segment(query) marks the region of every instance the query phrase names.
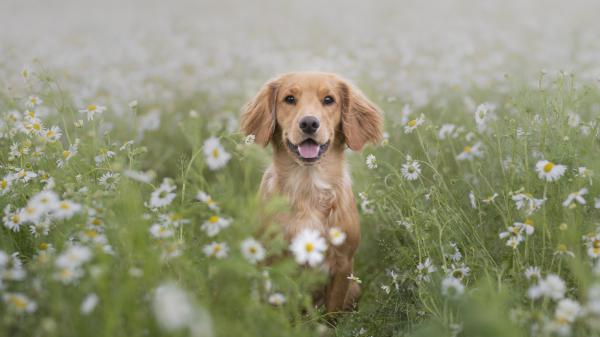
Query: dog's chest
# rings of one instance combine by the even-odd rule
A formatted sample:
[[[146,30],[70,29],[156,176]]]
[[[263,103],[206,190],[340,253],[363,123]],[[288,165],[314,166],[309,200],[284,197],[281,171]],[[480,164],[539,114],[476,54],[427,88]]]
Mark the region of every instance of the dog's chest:
[[[330,214],[335,207],[336,195],[335,183],[317,170],[309,169],[296,171],[281,185],[282,191],[289,201],[291,207],[292,213],[290,214],[289,225],[292,232],[297,232],[297,227],[308,228],[313,228],[323,230],[328,226],[327,222]]]

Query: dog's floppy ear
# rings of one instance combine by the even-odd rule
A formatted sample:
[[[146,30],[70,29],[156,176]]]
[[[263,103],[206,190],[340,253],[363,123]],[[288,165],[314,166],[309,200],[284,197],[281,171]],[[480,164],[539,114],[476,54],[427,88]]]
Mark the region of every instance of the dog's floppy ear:
[[[276,105],[277,93],[280,83],[279,79],[273,79],[264,84],[255,97],[246,104],[242,109],[241,122],[241,131],[247,135],[251,134],[255,136],[255,143],[265,146],[268,144],[275,130],[276,116]]]
[[[382,137],[382,118],[380,110],[376,105],[367,99],[361,91],[344,80],[340,80],[342,120],[342,129],[345,141],[349,148],[355,151],[359,150],[367,143],[378,143]]]

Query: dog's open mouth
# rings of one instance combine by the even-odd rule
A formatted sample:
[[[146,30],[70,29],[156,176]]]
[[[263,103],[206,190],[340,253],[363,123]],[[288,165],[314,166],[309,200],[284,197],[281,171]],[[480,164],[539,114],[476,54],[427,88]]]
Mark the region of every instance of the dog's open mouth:
[[[302,160],[306,162],[314,162],[318,160],[327,150],[329,145],[329,141],[323,144],[319,144],[314,140],[309,138],[297,145],[295,145],[288,140],[287,141],[288,148],[298,156]]]

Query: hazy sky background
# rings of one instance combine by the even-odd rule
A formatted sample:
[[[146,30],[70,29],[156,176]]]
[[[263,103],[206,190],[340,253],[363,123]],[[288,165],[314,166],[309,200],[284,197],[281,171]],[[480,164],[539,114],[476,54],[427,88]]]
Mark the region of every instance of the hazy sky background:
[[[534,83],[541,69],[574,71],[580,79],[592,81],[600,77],[600,1],[585,0],[565,1],[482,0],[444,1],[205,1],[54,1],[4,0],[0,5],[1,32],[0,73],[10,84],[22,67],[38,63],[65,76],[83,88],[83,96],[92,95],[100,89],[122,93],[126,88],[138,95],[169,95],[170,91],[189,92],[208,90],[225,93],[256,90],[256,85],[277,73],[297,69],[334,70],[354,79],[368,79],[378,83],[381,90],[402,95],[417,105],[425,103],[427,98],[451,87],[459,90],[493,86],[506,91],[501,83],[505,75],[519,76]]]

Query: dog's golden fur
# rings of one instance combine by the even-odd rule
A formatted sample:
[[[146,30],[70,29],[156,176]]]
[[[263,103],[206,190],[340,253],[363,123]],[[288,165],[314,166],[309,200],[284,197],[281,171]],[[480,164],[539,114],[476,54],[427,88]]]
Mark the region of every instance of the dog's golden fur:
[[[351,185],[351,180],[344,158],[345,146],[358,152],[367,142],[376,143],[381,139],[382,119],[379,109],[357,89],[335,74],[315,72],[297,72],[285,74],[267,82],[253,99],[244,107],[241,120],[241,128],[244,133],[255,135],[255,143],[265,146],[270,142],[273,148],[273,164],[265,171],[260,188],[260,196],[266,200],[275,196],[281,196],[287,199],[290,205],[290,213],[278,214],[276,222],[282,224],[285,238],[290,241],[297,233],[306,228],[318,229],[326,238],[329,227],[340,227],[348,236],[341,246],[329,246],[326,262],[330,275],[330,280],[325,290],[324,303],[328,312],[342,311],[351,307],[359,293],[359,286],[347,278],[353,273],[353,257],[360,241],[360,230],[359,217]],[[307,162],[292,148],[310,137],[319,145],[328,144],[324,152],[315,162]],[[320,122],[320,126],[315,133],[308,136],[298,127],[300,119],[306,116],[315,116]],[[332,104],[324,104],[325,95],[334,99]],[[295,104],[286,101],[288,96],[294,96]]]

